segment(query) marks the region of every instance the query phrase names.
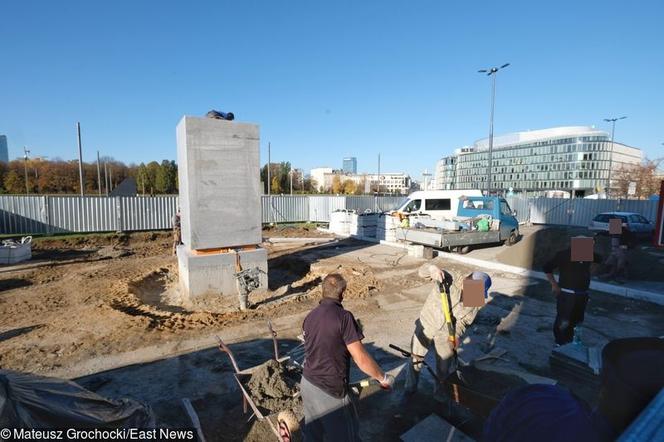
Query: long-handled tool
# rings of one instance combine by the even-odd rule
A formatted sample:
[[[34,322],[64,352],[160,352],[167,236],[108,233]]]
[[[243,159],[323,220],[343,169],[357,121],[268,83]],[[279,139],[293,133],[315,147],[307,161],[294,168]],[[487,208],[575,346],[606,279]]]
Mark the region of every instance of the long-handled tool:
[[[452,315],[450,294],[445,284],[439,281],[438,286],[440,291],[442,308],[448,333],[448,341],[453,351],[454,367],[454,371],[456,371],[459,379],[463,381],[461,374],[458,369],[459,365],[459,361],[457,349],[459,342],[456,334],[455,319]]]
[[[414,361],[414,364],[422,364],[439,384],[441,381],[429,364],[423,359],[422,360]],[[405,350],[393,344],[389,344],[389,347],[399,352],[403,357],[412,358],[412,353]]]

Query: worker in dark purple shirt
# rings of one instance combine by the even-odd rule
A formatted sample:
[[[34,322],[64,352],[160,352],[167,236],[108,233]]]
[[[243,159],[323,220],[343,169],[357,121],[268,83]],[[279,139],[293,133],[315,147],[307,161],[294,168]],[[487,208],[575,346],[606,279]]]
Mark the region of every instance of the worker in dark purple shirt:
[[[363,372],[380,383],[382,388],[390,390],[394,382],[394,377],[383,372],[373,358],[368,354],[361,341],[364,337],[352,313],[342,307],[343,294],[346,288],[346,281],[339,274],[330,274],[324,278],[322,285],[323,298],[318,306],[311,311],[304,320],[303,329],[305,357],[301,388],[305,418],[304,435],[305,441],[359,441],[359,425],[357,413],[349,392],[350,357]]]
[[[562,345],[573,341],[575,329],[584,319],[584,315],[588,299],[588,293],[591,275],[591,265],[601,263],[601,256],[595,253],[593,255],[593,262],[576,262],[571,260],[571,247],[557,253],[550,261],[545,264],[543,269],[546,276],[551,285],[552,291],[556,297],[557,313],[553,327],[554,338],[557,345]],[[553,273],[556,268],[559,272],[558,281],[554,278]]]

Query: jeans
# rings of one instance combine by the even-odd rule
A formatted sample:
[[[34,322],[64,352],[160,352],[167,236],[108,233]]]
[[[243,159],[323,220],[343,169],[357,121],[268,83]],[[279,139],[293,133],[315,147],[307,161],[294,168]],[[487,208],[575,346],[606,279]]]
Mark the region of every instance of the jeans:
[[[585,291],[583,292],[570,293],[562,292],[557,296],[557,313],[553,327],[553,331],[556,343],[562,345],[573,341],[574,328],[584,320],[584,315],[588,299],[588,295]]]

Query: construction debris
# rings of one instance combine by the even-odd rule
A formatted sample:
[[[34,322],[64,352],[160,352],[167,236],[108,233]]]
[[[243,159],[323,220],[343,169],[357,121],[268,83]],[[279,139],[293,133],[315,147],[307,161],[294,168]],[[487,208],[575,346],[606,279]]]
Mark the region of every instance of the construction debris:
[[[554,349],[549,359],[552,370],[561,376],[572,377],[579,381],[597,385],[599,382],[599,375],[601,368],[601,347],[588,347],[581,345],[570,343]]]
[[[462,442],[469,442],[473,440],[457,428],[435,414],[431,414],[426,418],[413,427],[405,433],[401,435],[400,439],[404,442],[424,442],[433,441]]]

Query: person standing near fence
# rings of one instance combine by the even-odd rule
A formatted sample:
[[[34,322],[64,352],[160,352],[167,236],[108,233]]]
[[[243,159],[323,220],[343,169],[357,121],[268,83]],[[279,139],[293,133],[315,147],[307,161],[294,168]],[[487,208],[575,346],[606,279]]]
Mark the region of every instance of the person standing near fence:
[[[179,209],[173,217],[173,222],[172,220],[173,228],[172,226],[173,234],[173,245],[172,252],[174,256],[177,255],[177,247],[182,243],[181,238],[181,218]]]

